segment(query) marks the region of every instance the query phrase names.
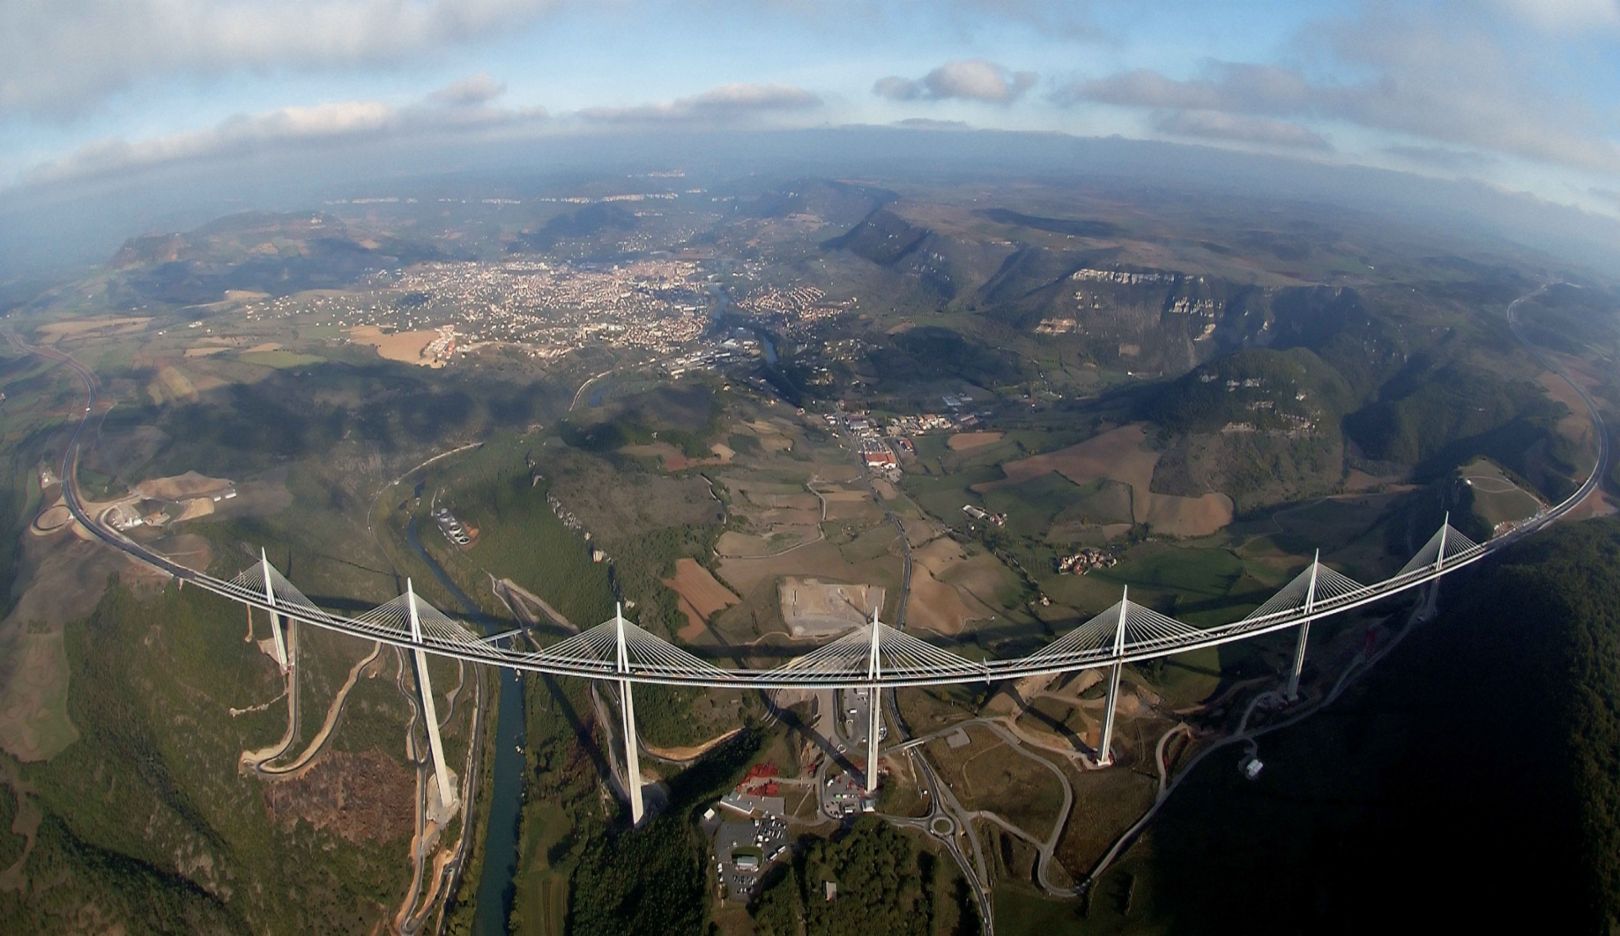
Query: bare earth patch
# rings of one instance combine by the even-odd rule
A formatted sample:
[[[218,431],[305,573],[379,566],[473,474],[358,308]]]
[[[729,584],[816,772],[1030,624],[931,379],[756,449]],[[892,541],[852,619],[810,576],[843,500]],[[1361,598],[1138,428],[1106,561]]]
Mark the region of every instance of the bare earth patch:
[[[110,335],[128,333],[141,330],[151,321],[150,317],[118,316],[101,316],[50,323],[39,327],[38,332],[43,342],[54,343],[66,338],[79,337],[94,334]]]
[[[982,447],[998,442],[1004,437],[1004,433],[999,431],[975,431],[956,433],[947,440],[947,447],[953,451],[965,451]]]
[[[992,618],[996,612],[972,595],[943,580],[945,576],[965,565],[969,559],[958,544],[949,538],[941,537],[913,551],[913,574],[909,621],[944,635],[960,634],[972,621]]]
[[[883,603],[885,589],[879,586],[828,582],[810,578],[788,577],[781,582],[779,589],[782,617],[793,637],[838,635],[861,624]]]
[[[418,330],[385,334],[378,326],[367,325],[354,327],[349,330],[350,339],[356,343],[373,346],[380,356],[389,360],[429,367],[442,367],[442,362],[426,357],[423,353],[439,334],[434,330]]]
[[[31,532],[37,535],[47,535],[62,529],[74,522],[72,515],[60,498],[56,503],[42,511],[35,519],[31,527]]]
[[[181,522],[213,514],[215,506],[211,497],[196,497],[185,500],[183,509],[173,522]]]
[[[134,489],[135,493],[145,498],[176,501],[194,497],[211,496],[216,493],[221,493],[232,488],[232,482],[226,479],[211,478],[194,471],[189,471],[181,475],[146,480],[137,484]]]

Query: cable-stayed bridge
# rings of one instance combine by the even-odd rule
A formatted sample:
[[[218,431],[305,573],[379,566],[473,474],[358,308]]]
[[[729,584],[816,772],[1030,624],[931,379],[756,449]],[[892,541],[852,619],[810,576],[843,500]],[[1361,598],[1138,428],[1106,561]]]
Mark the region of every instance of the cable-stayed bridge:
[[[414,654],[438,784],[448,804],[456,800],[438,733],[425,659],[428,654],[549,675],[614,681],[620,690],[625,756],[633,819],[640,820],[642,810],[632,685],[638,684],[740,689],[863,688],[871,691],[866,757],[867,789],[875,787],[880,712],[877,696],[883,689],[1010,680],[1099,668],[1108,671],[1103,726],[1095,762],[1108,765],[1123,665],[1288,630],[1298,633],[1286,694],[1296,696],[1311,623],[1418,587],[1481,560],[1508,543],[1535,532],[1577,506],[1596,485],[1596,473],[1573,496],[1485,543],[1475,543],[1446,521],[1402,568],[1381,582],[1362,584],[1315,559],[1274,595],[1241,619],[1204,628],[1187,624],[1131,600],[1125,591],[1119,601],[1025,657],[972,660],[873,618],[852,632],[772,668],[721,667],[641,628],[622,614],[539,650],[521,649],[485,636],[417,596],[408,581],[405,593],[367,612],[350,617],[319,608],[264,557],[228,580],[177,564],[101,524],[90,525],[102,539],[181,580],[269,614],[278,661],[287,667],[281,627],[290,620],[406,649]]]
[[[1531,353],[1566,380],[1588,406],[1599,446],[1592,474],[1570,496],[1484,543],[1475,543],[1445,521],[1402,568],[1381,581],[1365,585],[1321,563],[1320,555],[1273,596],[1241,619],[1206,627],[1194,627],[1132,601],[1126,591],[1116,603],[1026,657],[973,660],[873,619],[850,633],[780,665],[766,669],[719,666],[644,630],[617,612],[614,618],[538,651],[508,647],[429,605],[407,584],[406,593],[356,617],[325,611],[309,599],[263,556],[231,579],[220,579],[156,553],[85,511],[76,482],[80,440],[99,396],[96,376],[68,355],[46,349],[30,349],[70,365],[85,383],[88,405],[65,450],[62,463],[64,501],[76,519],[102,541],[182,581],[269,613],[277,662],[290,667],[281,627],[290,620],[412,651],[442,804],[457,800],[446,767],[426,664],[428,654],[536,673],[615,681],[620,690],[628,790],[634,819],[640,821],[642,808],[632,687],[636,683],[737,689],[862,688],[871,691],[865,772],[868,790],[875,786],[882,689],[1009,680],[1098,668],[1108,671],[1103,728],[1095,762],[1109,765],[1119,683],[1123,665],[1288,630],[1298,633],[1286,693],[1295,698],[1312,622],[1419,587],[1481,560],[1507,544],[1544,528],[1577,507],[1598,485],[1609,459],[1609,439],[1594,400],[1551,361],[1531,347]],[[1507,319],[1517,335],[1513,303]]]

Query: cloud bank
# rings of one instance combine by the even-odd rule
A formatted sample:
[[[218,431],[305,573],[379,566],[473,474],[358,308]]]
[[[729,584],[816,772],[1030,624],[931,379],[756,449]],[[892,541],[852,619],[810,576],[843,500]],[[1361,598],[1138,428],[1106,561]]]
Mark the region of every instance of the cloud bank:
[[[1528,78],[1546,63],[1502,43],[1483,27],[1433,14],[1372,6],[1360,16],[1323,22],[1301,45],[1317,65],[1354,78],[1326,78],[1290,66],[1209,60],[1189,78],[1175,78],[1155,69],[1133,69],[1067,84],[1052,95],[1059,105],[1103,104],[1158,113],[1153,123],[1196,123],[1190,112],[1259,118],[1340,122],[1394,136],[1396,145],[1496,153],[1589,172],[1620,173],[1620,151],[1613,108],[1598,109],[1578,94],[1551,94]]]
[[[274,152],[302,145],[332,144],[388,137],[424,137],[450,132],[462,133],[537,122],[546,117],[544,109],[495,107],[493,102],[504,92],[504,86],[483,74],[452,83],[402,107],[379,101],[349,101],[285,107],[257,113],[235,115],[209,128],[134,140],[114,138],[95,141],[60,158],[35,167],[25,174],[25,181],[35,183],[61,182],[142,170],[173,163]]]
[[[968,59],[947,62],[915,80],[896,76],[881,77],[873,86],[873,93],[881,97],[899,101],[932,101],[959,99],[1006,105],[1016,100],[1033,86],[1038,77],[1034,72],[1012,70],[986,59]]]
[[[1228,141],[1305,150],[1330,151],[1334,148],[1325,137],[1301,125],[1273,119],[1232,114],[1214,110],[1179,110],[1159,113],[1153,119],[1153,128],[1167,135]]]
[[[531,22],[553,8],[560,0],[66,0],[57,3],[23,0],[6,4],[0,36],[0,116],[75,114],[111,93],[146,80],[173,77],[207,77],[245,70],[331,68],[392,62],[435,48],[491,36]]]
[[[730,84],[721,86],[691,97],[679,98],[669,102],[625,107],[591,107],[576,112],[580,119],[595,123],[657,123],[662,122],[725,123],[772,113],[803,111],[819,107],[823,102],[818,96],[798,87],[769,84]]]

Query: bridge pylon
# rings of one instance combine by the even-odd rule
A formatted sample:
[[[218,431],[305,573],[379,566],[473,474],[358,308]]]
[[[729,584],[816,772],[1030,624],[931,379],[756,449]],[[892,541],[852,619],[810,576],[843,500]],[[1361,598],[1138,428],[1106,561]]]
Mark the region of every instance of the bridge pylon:
[[[875,792],[878,784],[879,766],[878,762],[879,738],[882,726],[881,703],[881,686],[878,681],[881,676],[880,626],[878,616],[878,610],[874,608],[870,628],[871,632],[868,663],[869,686],[866,764],[864,773],[865,789],[868,794]]]
[[[261,564],[267,604],[269,608],[270,628],[274,645],[276,659],[284,675],[289,671],[292,663],[288,655],[279,615],[275,610],[277,602],[273,584],[272,569],[268,561],[266,551],[261,547]]]
[[[1303,608],[1307,618],[1300,624],[1290,674],[1286,685],[1285,698],[1291,702],[1297,700],[1299,685],[1306,653],[1311,624],[1310,614],[1314,611],[1316,600],[1318,573],[1320,569],[1320,551],[1318,548],[1309,571],[1309,577]]]
[[[631,681],[622,678],[618,680],[621,697],[622,731],[624,736],[625,760],[625,784],[631,810],[632,825],[639,825],[644,815],[644,806],[639,759],[639,747]],[[615,634],[617,654],[617,669],[620,674],[629,672],[629,658],[625,633],[625,623],[622,613],[622,603],[616,603],[615,622]]]
[[[1097,767],[1110,766],[1113,762],[1111,747],[1116,715],[1117,699],[1122,675],[1125,632],[1129,606],[1127,586],[1123,591],[1119,609],[1113,651],[1115,661],[1109,667],[1104,718],[1096,760]]]
[[[422,648],[422,630],[418,605],[411,580],[407,578],[406,598],[412,639],[416,645],[413,650],[422,717],[426,728],[439,794],[440,803],[447,817],[458,802],[457,791],[447,765],[428,669],[427,655]]]

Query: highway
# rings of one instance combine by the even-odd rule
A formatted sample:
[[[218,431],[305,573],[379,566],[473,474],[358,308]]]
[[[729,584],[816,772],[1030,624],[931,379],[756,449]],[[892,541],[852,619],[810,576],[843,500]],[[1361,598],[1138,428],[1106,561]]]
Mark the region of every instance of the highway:
[[[772,669],[720,668],[621,620],[607,622],[534,653],[483,642],[469,627],[443,629],[417,637],[380,617],[347,618],[307,605],[279,603],[274,610],[285,618],[357,637],[472,662],[552,675],[669,685],[751,689],[875,686],[883,688],[997,682],[1149,660],[1286,630],[1430,584],[1560,520],[1598,488],[1611,456],[1611,439],[1593,398],[1553,360],[1529,344],[1519,328],[1518,308],[1548,286],[1510,302],[1506,316],[1509,329],[1539,363],[1565,381],[1585,403],[1596,430],[1598,449],[1592,472],[1570,496],[1481,545],[1470,542],[1445,525],[1406,569],[1371,586],[1352,582],[1329,597],[1205,628],[1194,628],[1126,602],[1117,618],[1138,622],[1118,640],[1089,645],[1063,639],[1021,658],[977,662],[961,658],[902,633],[910,573],[910,555],[904,529],[892,512],[906,554],[896,629],[875,622],[883,665],[874,677],[866,654],[827,653],[845,643],[860,649],[870,641],[868,628]],[[222,580],[180,564],[123,535],[86,510],[76,471],[85,432],[100,402],[100,384],[94,373],[68,354],[55,349],[30,347],[8,334],[17,347],[69,366],[84,385],[86,405],[64,448],[60,469],[64,502],[76,520],[101,541],[176,578],[250,606],[270,610],[269,596],[238,581]],[[973,889],[988,934],[990,926],[988,876],[977,836],[966,826],[970,818],[919,752],[912,752],[933,812],[921,823],[945,841]],[[910,735],[891,691],[885,702],[898,741]],[[1040,881],[1050,888],[1047,870],[1052,842],[1041,848]],[[957,840],[965,831],[973,846],[971,859]],[[941,833],[941,817],[948,818],[956,835]],[[1130,840],[1126,835],[1105,862]],[[1171,781],[1162,794],[1168,796],[1177,784]],[[615,630],[618,634],[618,656],[613,651]],[[619,657],[628,652],[626,672]]]
[[[598,639],[598,629],[614,627],[611,620],[579,636],[591,638],[531,652],[483,643],[470,628],[456,633],[425,634],[419,643],[406,628],[371,620],[344,617],[310,606],[279,605],[275,610],[287,618],[358,637],[464,660],[532,672],[592,679],[625,679],[637,683],[748,689],[878,684],[884,688],[996,682],[1148,660],[1295,628],[1303,623],[1367,605],[1427,583],[1480,560],[1505,545],[1536,532],[1572,511],[1596,488],[1609,457],[1609,439],[1590,395],[1537,351],[1537,359],[1564,378],[1587,403],[1599,431],[1600,452],[1593,472],[1571,496],[1484,544],[1467,544],[1377,583],[1364,585],[1314,604],[1309,612],[1300,606],[1199,629],[1162,617],[1127,638],[1117,653],[1112,645],[1037,650],[1022,658],[975,662],[939,649],[920,658],[915,652],[920,641],[881,625],[886,661],[877,679],[869,679],[864,660],[824,654],[809,666],[793,660],[771,669],[722,668],[638,629],[627,673],[620,671],[609,640]],[[68,364],[85,384],[86,406],[65,447],[61,463],[64,502],[77,520],[103,542],[176,578],[250,606],[270,609],[264,592],[186,567],[123,535],[86,511],[76,472],[84,432],[99,401],[99,384],[94,374],[67,354],[51,349],[27,348],[42,356]],[[1517,308],[1528,296],[1512,304],[1510,323]],[[1449,542],[1456,544],[1460,535],[1453,530]]]

